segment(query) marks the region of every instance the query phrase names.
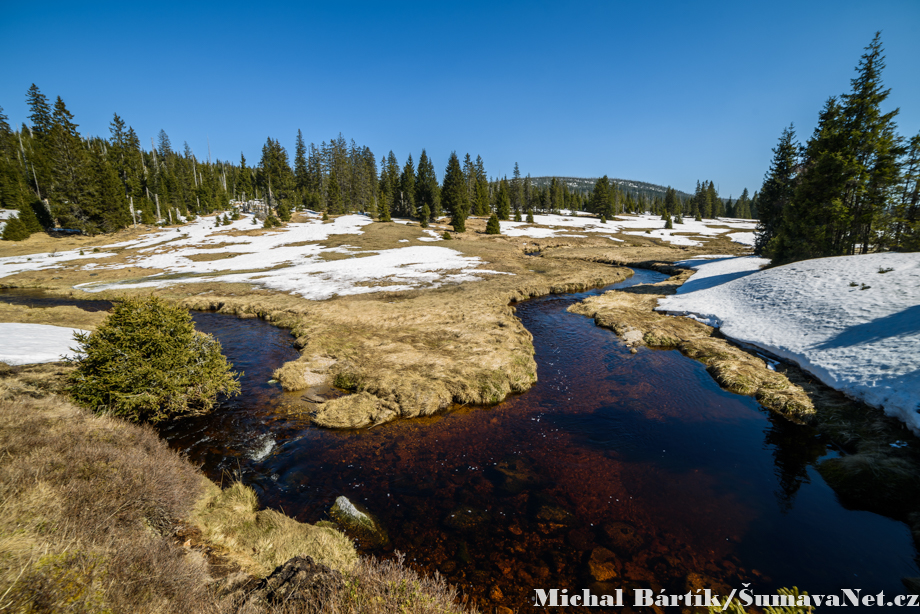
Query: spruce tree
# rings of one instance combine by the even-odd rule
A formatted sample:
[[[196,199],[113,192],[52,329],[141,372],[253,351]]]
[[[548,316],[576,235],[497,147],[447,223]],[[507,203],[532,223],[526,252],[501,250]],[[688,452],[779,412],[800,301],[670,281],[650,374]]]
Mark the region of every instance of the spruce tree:
[[[421,208],[426,205],[428,206],[430,219],[435,219],[441,216],[441,211],[438,186],[433,164],[423,148],[419,160],[417,174],[415,185],[416,189],[416,205]]]
[[[493,213],[488,220],[486,228],[486,234],[497,235],[501,233],[500,224],[497,214]]]
[[[418,214],[415,199],[415,177],[416,173],[413,160],[410,153],[399,178],[398,193],[400,204],[399,210],[401,215],[408,217],[416,217]]]
[[[19,241],[27,239],[31,234],[24,223],[17,217],[13,217],[6,220],[2,234],[2,240]]]
[[[607,217],[609,213],[608,211],[609,203],[609,181],[607,175],[605,175],[597,180],[589,200],[589,211],[597,215]]]
[[[444,208],[451,216],[451,223],[454,228],[455,232],[464,232],[469,203],[466,197],[466,192],[459,160],[455,152],[452,152],[447,165],[441,191],[441,201]]]
[[[500,220],[508,220],[510,217],[511,204],[507,181],[503,180],[499,183],[498,193],[496,200],[496,212],[495,212]]]
[[[295,201],[298,206],[306,206],[308,201],[307,196],[309,189],[309,180],[306,155],[306,146],[300,129],[298,128],[295,146],[294,174],[295,182],[295,188],[297,196]]]
[[[773,159],[764,180],[760,195],[759,211],[760,217],[755,234],[754,252],[761,256],[770,255],[771,244],[777,236],[785,211],[792,199],[795,188],[796,170],[798,159],[798,146],[795,140],[794,126],[790,125],[783,132],[776,147],[773,148]],[[830,109],[836,103],[829,100]]]
[[[429,207],[427,203],[422,205],[420,213],[419,212],[420,226],[423,228],[427,228],[429,225],[430,211]]]

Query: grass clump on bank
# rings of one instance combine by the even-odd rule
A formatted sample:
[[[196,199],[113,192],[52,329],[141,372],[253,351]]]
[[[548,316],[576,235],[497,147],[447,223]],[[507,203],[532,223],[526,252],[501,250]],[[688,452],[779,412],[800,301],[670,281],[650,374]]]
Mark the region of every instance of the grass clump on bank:
[[[154,297],[143,299],[129,299],[116,303],[110,317],[91,334],[77,333],[75,338],[80,347],[74,362],[77,368],[70,377],[70,393],[77,402],[98,412],[105,412],[137,422],[147,421],[156,422],[179,415],[210,411],[218,393],[234,394],[239,392],[238,374],[233,372],[222,353],[220,343],[213,337],[195,331],[189,311]]]
[[[249,487],[238,482],[223,490],[211,483],[206,486],[204,496],[199,499],[193,517],[195,524],[199,526],[206,541],[224,548],[241,568],[258,577],[264,576],[290,559],[303,553],[309,553],[315,561],[338,571],[351,571],[357,562],[357,555],[349,539],[341,533],[331,528],[304,524],[271,509],[260,510],[255,492]]]

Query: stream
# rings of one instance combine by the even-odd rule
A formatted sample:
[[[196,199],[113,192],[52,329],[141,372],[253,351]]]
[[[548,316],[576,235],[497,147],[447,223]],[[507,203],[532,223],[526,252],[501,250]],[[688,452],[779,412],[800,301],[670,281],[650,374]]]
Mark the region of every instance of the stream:
[[[748,582],[757,594],[795,585],[812,594],[840,594],[842,588],[862,589],[864,594],[904,594],[900,577],[920,575],[907,525],[869,512],[845,510],[814,468],[815,463],[837,453],[811,428],[792,424],[762,408],[753,398],[722,391],[702,365],[674,351],[643,348],[633,355],[611,331],[597,327],[591,319],[564,311],[570,304],[612,288],[661,281],[665,275],[639,269],[634,277],[614,286],[581,293],[547,296],[516,304],[517,315],[534,337],[539,380],[531,390],[492,407],[462,407],[438,417],[392,423],[361,432],[328,431],[311,426],[306,418],[285,412],[303,393],[285,393],[270,380],[273,369],[298,356],[289,333],[260,320],[193,312],[197,329],[216,335],[236,370],[244,372],[241,395],[225,401],[211,415],[181,420],[161,428],[161,435],[218,483],[238,478],[255,488],[262,503],[309,523],[324,519],[335,498],[344,495],[372,511],[386,527],[392,542],[375,556],[407,553],[406,562],[423,573],[439,572],[486,610],[494,605],[528,610],[536,588],[592,589],[596,593],[645,587],[679,594],[702,586],[720,593]],[[0,301],[37,303],[41,297],[28,291],[0,291]]]

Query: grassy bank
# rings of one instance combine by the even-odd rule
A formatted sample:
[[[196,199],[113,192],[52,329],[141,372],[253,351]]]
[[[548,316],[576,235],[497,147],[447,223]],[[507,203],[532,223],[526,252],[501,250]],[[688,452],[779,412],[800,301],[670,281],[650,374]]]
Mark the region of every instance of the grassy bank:
[[[253,491],[237,483],[222,491],[162,441],[152,429],[89,413],[71,404],[59,393],[69,367],[55,364],[12,367],[0,367],[0,610],[20,612],[141,612],[462,612],[468,609],[455,604],[457,595],[440,580],[421,578],[398,562],[381,563],[358,557],[350,540],[336,529],[299,523],[273,510],[260,510]],[[296,556],[310,556],[312,561],[265,579],[274,569]]]

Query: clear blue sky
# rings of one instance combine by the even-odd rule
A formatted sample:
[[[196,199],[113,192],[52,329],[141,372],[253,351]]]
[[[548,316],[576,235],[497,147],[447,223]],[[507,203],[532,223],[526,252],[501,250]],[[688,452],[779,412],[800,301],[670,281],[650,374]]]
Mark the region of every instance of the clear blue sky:
[[[803,140],[810,134],[825,98],[848,91],[859,57],[876,30],[882,30],[888,65],[883,78],[892,91],[887,108],[900,107],[900,134],[910,136],[920,131],[920,0],[806,1],[790,2],[439,2],[201,3],[3,2],[0,6],[0,104],[14,126],[26,120],[25,92],[33,81],[50,100],[61,95],[85,135],[106,135],[114,111],[132,125],[145,144],[164,128],[178,150],[186,140],[199,158],[206,157],[209,138],[212,157],[238,161],[241,150],[255,164],[267,136],[279,139],[292,155],[298,127],[309,144],[343,135],[371,148],[378,159],[392,149],[401,163],[426,147],[440,178],[451,151],[482,155],[489,175],[511,175],[516,160],[524,174],[621,177],[671,185],[691,192],[697,179],[714,179],[724,197],[759,188],[781,130],[792,121]]]

